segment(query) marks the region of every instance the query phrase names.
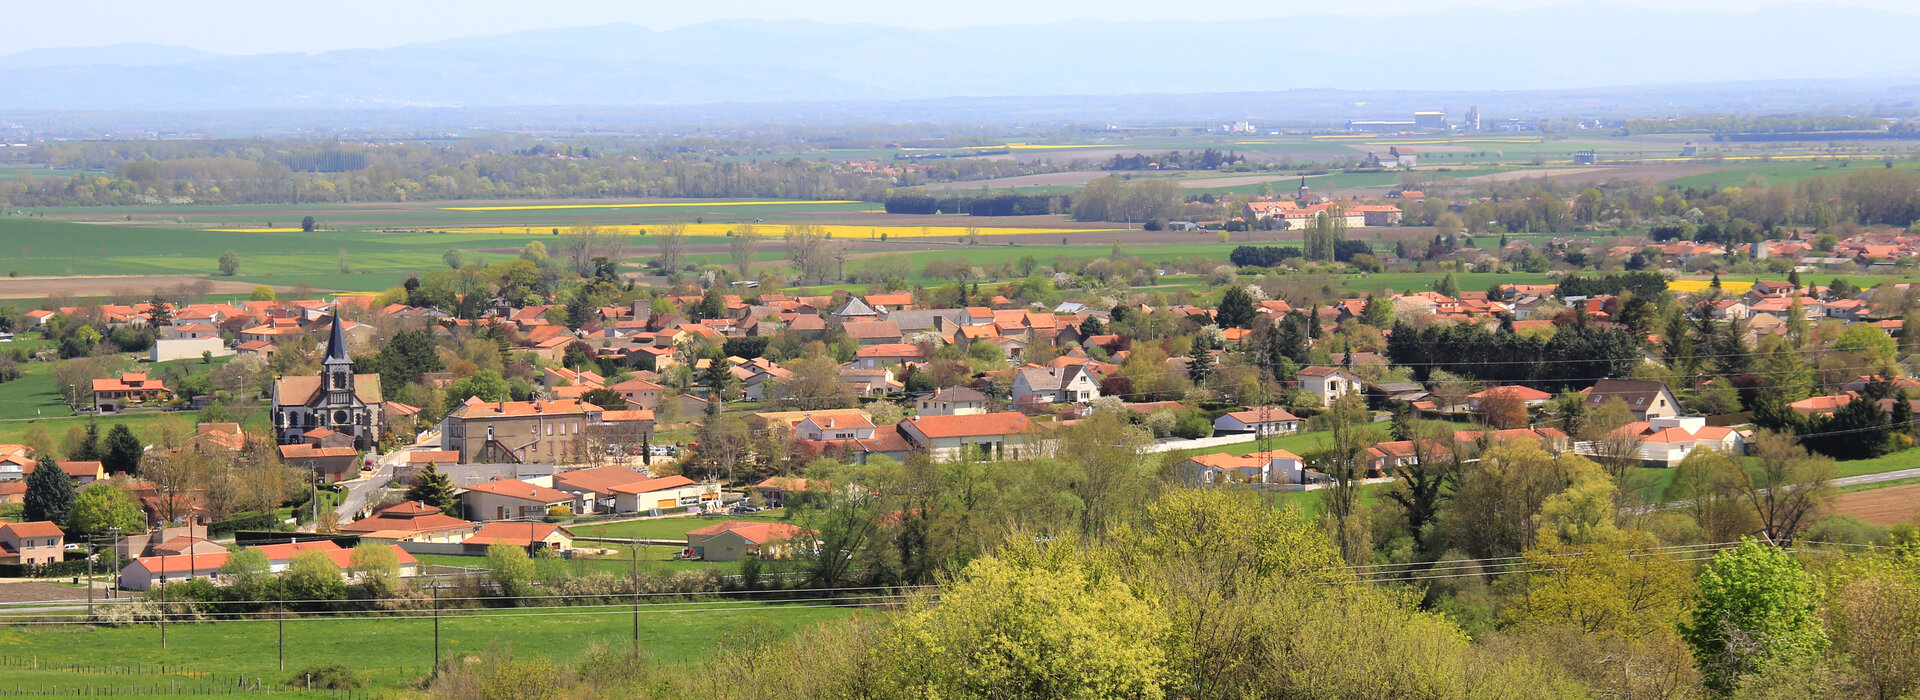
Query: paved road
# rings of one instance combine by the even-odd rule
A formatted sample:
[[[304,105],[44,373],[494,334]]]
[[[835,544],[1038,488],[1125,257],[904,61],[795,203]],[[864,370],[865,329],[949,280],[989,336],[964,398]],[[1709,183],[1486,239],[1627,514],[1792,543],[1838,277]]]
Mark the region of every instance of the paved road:
[[[1920,468],[1908,469],[1838,478],[1834,479],[1833,484],[1837,486],[1845,486],[1892,481],[1913,478],[1920,478]]]
[[[341,482],[347,489],[345,497],[335,511],[339,516],[341,525],[352,522],[362,508],[366,506],[372,494],[389,483],[393,479],[395,467],[404,463],[408,459],[406,450],[397,450],[375,460],[377,468],[372,474],[351,481]]]

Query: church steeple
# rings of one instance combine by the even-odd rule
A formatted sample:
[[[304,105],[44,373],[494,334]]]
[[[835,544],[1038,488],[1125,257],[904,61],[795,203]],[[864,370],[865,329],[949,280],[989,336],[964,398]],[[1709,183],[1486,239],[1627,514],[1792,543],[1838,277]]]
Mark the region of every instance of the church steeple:
[[[343,361],[350,364],[351,360],[344,336],[342,319],[337,310],[332,320],[330,337],[324,362],[329,364],[335,361]]]

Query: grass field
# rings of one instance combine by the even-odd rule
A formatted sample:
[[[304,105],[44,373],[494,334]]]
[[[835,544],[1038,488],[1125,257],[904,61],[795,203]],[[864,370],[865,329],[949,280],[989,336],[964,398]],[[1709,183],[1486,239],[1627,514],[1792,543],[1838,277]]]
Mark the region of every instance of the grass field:
[[[832,238],[884,240],[923,238],[961,238],[969,234],[968,226],[866,226],[825,224],[820,226],[821,230]],[[1075,234],[1109,232],[1114,229],[1088,228],[1015,227],[977,227],[973,231],[982,236]],[[685,232],[690,236],[709,236],[724,239],[731,232],[740,228],[741,224],[711,224],[687,223]],[[455,233],[475,233],[537,235],[542,226],[516,226],[476,227],[457,229]],[[603,225],[605,231],[622,235],[641,236],[659,231],[659,225]],[[757,233],[776,238],[785,232],[785,225],[756,224]]]
[[[285,624],[286,671],[279,670],[278,624],[269,620],[168,625],[166,650],[160,647],[157,627],[149,625],[121,627],[61,626],[0,628],[0,690],[60,685],[66,695],[73,686],[165,687],[173,681],[191,687],[228,683],[241,676],[277,687],[305,665],[339,663],[359,669],[375,688],[392,690],[425,676],[434,663],[434,623],[433,619],[347,616],[343,619],[294,619]],[[633,615],[627,605],[518,611],[463,611],[443,614],[439,622],[441,658],[508,655],[518,658],[572,660],[596,645],[624,649],[633,643]],[[712,651],[722,630],[755,628],[781,638],[801,627],[850,615],[854,610],[819,602],[790,604],[716,600],[697,603],[643,603],[638,647],[660,664],[696,662]],[[54,668],[82,664],[126,668],[127,674]],[[161,674],[151,667],[163,663],[181,670]],[[144,675],[131,676],[136,664],[145,665]],[[37,661],[43,671],[22,667]]]
[[[712,517],[681,517],[644,519],[615,523],[568,526],[577,536],[644,539],[683,539],[688,531],[731,520],[776,522],[783,520],[784,510],[771,510],[751,515]]]

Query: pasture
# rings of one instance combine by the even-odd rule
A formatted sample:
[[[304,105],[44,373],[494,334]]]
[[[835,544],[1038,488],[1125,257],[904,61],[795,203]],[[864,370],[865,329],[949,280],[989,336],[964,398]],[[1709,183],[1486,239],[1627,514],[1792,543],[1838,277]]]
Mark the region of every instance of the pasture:
[[[122,626],[57,625],[0,627],[0,691],[59,685],[65,695],[74,687],[159,688],[164,692],[173,682],[185,687],[210,687],[242,677],[278,688],[303,666],[335,663],[357,668],[373,689],[393,691],[426,676],[433,666],[436,622],[425,613],[355,614],[287,620],[284,625],[286,669],[280,669],[280,624],[270,619],[168,624],[165,650],[154,625]],[[596,646],[624,650],[633,645],[633,608],[625,605],[519,610],[445,610],[438,620],[440,658],[511,656],[521,659],[576,660]],[[658,664],[696,663],[715,651],[724,633],[745,632],[778,640],[801,628],[854,614],[855,610],[825,601],[765,602],[756,600],[710,599],[698,602],[658,599],[640,603],[639,649]],[[758,596],[769,601],[787,599],[778,594]]]

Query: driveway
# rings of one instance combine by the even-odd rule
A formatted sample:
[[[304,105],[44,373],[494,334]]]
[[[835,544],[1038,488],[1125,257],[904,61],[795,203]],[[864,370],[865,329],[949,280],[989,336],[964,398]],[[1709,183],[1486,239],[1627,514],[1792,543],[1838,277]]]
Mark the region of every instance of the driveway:
[[[395,471],[395,467],[406,463],[408,452],[404,450],[396,450],[375,460],[376,468],[372,473],[350,481],[339,482],[348,489],[344,499],[335,510],[341,524],[352,522],[374,493],[392,481]]]

